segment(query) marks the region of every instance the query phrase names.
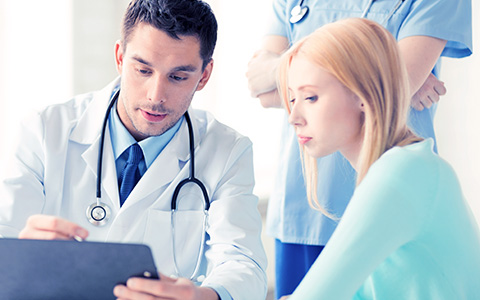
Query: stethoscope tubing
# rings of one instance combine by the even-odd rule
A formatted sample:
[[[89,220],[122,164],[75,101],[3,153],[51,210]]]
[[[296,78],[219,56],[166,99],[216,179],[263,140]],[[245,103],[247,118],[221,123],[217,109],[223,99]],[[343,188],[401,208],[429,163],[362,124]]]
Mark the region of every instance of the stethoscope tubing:
[[[361,18],[365,18],[369,11],[375,0],[369,0],[369,1],[361,16]]]
[[[105,135],[107,124],[109,118],[110,112],[117,100],[119,95],[120,89],[118,89],[112,98],[110,102],[106,111],[102,126],[102,132],[101,130],[99,149],[97,163],[97,171],[96,190],[96,194],[97,202],[99,202],[101,198],[101,182],[102,174],[103,158],[103,154]]]
[[[175,272],[180,276],[176,257],[175,240],[175,217],[177,210],[177,199],[181,189],[186,183],[195,183],[202,191],[203,196],[204,216],[202,224],[202,237],[193,273],[189,278],[193,281],[200,267],[202,256],[203,255],[207,223],[208,211],[210,207],[210,202],[207,190],[203,183],[195,177],[195,164],[194,141],[193,126],[187,110],[184,115],[187,124],[189,136],[190,166],[190,172],[189,177],[181,181],[176,187],[172,196],[171,205],[172,212],[171,217],[172,248]],[[87,207],[87,218],[93,225],[101,226],[105,224],[109,217],[110,210],[106,204],[101,203],[101,190],[103,158],[103,152],[106,129],[110,113],[119,96],[120,88],[115,93],[110,102],[106,111],[102,126],[97,163],[96,198],[96,205],[95,203]],[[102,218],[96,219],[94,216],[94,209],[101,209],[104,213]]]
[[[190,174],[189,178],[182,180],[177,186],[173,194],[171,203],[171,207],[172,211],[175,211],[177,207],[177,198],[180,191],[183,186],[188,183],[193,183],[197,185],[202,191],[204,198],[204,210],[208,211],[210,207],[210,203],[208,193],[203,183],[195,177],[195,164],[194,145],[194,141],[193,128],[189,114],[187,111],[184,115],[188,127],[189,137],[190,163]]]

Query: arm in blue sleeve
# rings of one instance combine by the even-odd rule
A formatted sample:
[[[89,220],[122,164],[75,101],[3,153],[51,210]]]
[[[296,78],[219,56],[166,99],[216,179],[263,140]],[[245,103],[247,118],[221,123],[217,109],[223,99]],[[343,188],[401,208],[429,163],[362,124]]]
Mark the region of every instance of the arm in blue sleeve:
[[[403,22],[397,38],[399,40],[406,37],[418,35],[424,35],[446,40],[447,43],[443,51],[442,56],[458,58],[469,56],[472,52],[472,13],[471,0],[413,0],[410,11]]]
[[[286,37],[288,36],[287,32],[286,23],[287,18],[286,13],[286,0],[274,0],[272,10],[270,16],[269,25],[266,34],[269,35],[277,35]]]

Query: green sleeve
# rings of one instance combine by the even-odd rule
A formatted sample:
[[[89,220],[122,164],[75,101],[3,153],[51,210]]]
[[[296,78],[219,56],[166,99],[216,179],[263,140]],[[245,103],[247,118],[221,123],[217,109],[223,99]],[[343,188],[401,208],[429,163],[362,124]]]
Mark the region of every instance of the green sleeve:
[[[322,299],[351,299],[368,277],[387,257],[401,246],[413,239],[420,232],[430,205],[429,201],[425,201],[425,196],[435,192],[436,187],[431,184],[435,179],[434,172],[431,167],[419,162],[424,162],[423,158],[411,159],[410,155],[402,155],[403,150],[399,148],[378,160],[370,169],[367,175],[356,190],[336,230],[323,251],[297,289],[289,300]]]

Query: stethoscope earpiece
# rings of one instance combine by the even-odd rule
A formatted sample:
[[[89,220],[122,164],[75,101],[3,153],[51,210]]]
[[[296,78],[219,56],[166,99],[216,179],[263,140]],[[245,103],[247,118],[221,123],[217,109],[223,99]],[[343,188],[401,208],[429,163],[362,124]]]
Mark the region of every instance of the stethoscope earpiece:
[[[299,22],[307,15],[309,10],[308,6],[303,6],[303,0],[297,5],[291,11],[290,23],[294,24]]]

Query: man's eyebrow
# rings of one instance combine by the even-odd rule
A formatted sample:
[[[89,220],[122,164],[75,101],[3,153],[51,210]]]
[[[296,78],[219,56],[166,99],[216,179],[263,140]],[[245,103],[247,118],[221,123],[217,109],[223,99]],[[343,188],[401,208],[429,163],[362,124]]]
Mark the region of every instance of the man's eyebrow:
[[[177,67],[172,70],[174,72],[195,72],[197,69],[198,68],[192,65],[184,65],[186,66],[181,66]]]
[[[140,57],[136,56],[134,56],[131,58],[142,64],[146,65],[150,67],[153,67],[153,65],[149,62],[146,61]]]
[[[197,71],[198,68],[196,66],[192,65],[185,65],[183,66],[179,66],[172,69],[172,72],[193,72]],[[150,67],[153,67],[153,64],[149,62],[138,56],[132,56],[132,59],[135,60],[140,63]]]

